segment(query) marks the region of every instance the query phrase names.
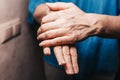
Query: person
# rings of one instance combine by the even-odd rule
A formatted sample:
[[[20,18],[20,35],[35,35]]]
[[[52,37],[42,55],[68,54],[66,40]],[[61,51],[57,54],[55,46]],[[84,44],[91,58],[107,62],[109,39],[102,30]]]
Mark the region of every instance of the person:
[[[119,13],[120,5],[119,7],[120,1],[118,0],[110,0],[112,1],[104,0],[59,0],[54,2],[72,2],[75,4],[67,3],[49,3],[45,4],[51,9],[49,10],[55,11],[48,14],[42,18],[42,24],[38,31],[38,38],[39,40],[43,40],[40,44],[40,46],[46,47],[53,46],[59,46],[65,44],[76,44],[77,51],[78,55],[78,62],[80,71],[79,72],[77,76],[80,80],[113,80],[114,78],[114,74],[116,73],[118,64],[119,44],[118,46],[120,36],[119,38],[120,31],[119,33],[120,26],[119,20],[120,21]],[[55,1],[48,1],[39,0],[33,1],[31,0],[30,3],[29,10],[31,14],[29,20],[33,21],[33,16],[32,16],[37,6],[41,4],[42,3],[49,2],[53,2]],[[45,56],[45,61],[54,66],[60,68],[62,67],[58,65],[52,50],[51,49],[52,53],[48,56]],[[52,73],[48,75],[55,77]],[[59,80],[59,78],[57,79],[53,79],[55,80]],[[76,4],[77,6],[73,5]],[[49,80],[54,80],[52,79],[51,79]],[[105,14],[103,15],[100,14]],[[60,76],[61,77],[64,75]]]

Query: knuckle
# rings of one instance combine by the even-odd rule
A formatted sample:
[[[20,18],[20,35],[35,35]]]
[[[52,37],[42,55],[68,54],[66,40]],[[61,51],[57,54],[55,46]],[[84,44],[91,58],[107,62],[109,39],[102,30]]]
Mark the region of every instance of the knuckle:
[[[79,34],[78,31],[74,30],[72,30],[71,33],[70,37],[71,35],[71,40],[74,42],[78,41]]]
[[[45,33],[44,35],[45,37],[43,38],[48,39],[50,37],[49,34],[50,33]]]
[[[57,40],[56,43],[58,44],[62,44],[62,40]]]
[[[68,55],[66,56],[70,55],[70,53],[66,51],[65,50],[64,55]]]
[[[69,51],[69,45],[63,45],[63,47],[62,48],[67,51]]]
[[[77,54],[75,53],[71,53],[71,56],[77,58]]]
[[[70,41],[74,39],[74,37],[72,35],[68,37],[67,40]]]
[[[44,40],[48,39],[48,34],[45,33],[41,35],[40,34],[39,39]]]
[[[77,41],[79,41],[78,35],[77,34],[79,33],[75,32],[74,35],[74,39],[75,43]]]
[[[77,63],[74,63],[73,66],[75,68],[79,67],[78,66]]]
[[[76,41],[76,37],[74,33],[73,33],[70,38],[74,43]]]
[[[77,70],[76,73],[80,72],[79,71],[78,64],[76,63],[77,64],[73,64],[73,68]]]
[[[67,4],[71,5],[69,6],[73,6],[75,5],[71,2]]]
[[[72,66],[70,62],[68,65],[67,63],[67,68],[71,69]]]
[[[54,17],[59,18],[63,16],[64,12],[63,11],[59,11],[59,12],[54,13]]]
[[[71,36],[66,39],[67,43],[72,44],[74,43],[74,38]]]
[[[44,16],[41,21],[42,24],[46,23],[49,19],[51,15],[49,14],[45,16]]]

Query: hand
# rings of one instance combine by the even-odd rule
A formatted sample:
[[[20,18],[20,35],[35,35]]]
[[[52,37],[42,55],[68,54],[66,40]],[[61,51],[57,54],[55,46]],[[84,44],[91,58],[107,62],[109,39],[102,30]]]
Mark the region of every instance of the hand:
[[[64,66],[66,73],[67,74],[71,75],[72,74],[77,74],[79,71],[77,59],[77,52],[75,47],[73,46],[69,46],[65,45],[63,46],[55,46],[54,49],[54,53],[56,57],[59,64],[60,65]],[[48,7],[44,4],[40,5],[36,8],[34,15],[34,17],[38,23],[41,23],[42,17],[43,17],[48,14],[50,13],[50,11]],[[44,54],[46,55],[50,55],[50,48],[48,47],[44,47],[43,50]]]
[[[78,8],[78,7],[71,3],[50,3],[48,4],[47,4],[50,9],[54,11],[54,12],[51,13],[44,17],[43,16],[42,23],[43,23],[39,29],[38,32],[39,36],[36,38],[39,40],[43,40],[40,44],[40,46],[52,46],[64,44],[73,44],[77,41],[79,41],[83,40],[88,37],[91,36],[98,34],[101,31],[102,27],[102,17],[100,15],[96,14],[89,14],[84,12]]]
[[[77,59],[77,51],[75,47],[76,46],[69,46],[66,45],[62,46],[55,46],[54,49],[54,53],[58,62],[59,65],[64,66],[64,67],[66,74],[70,75],[75,74],[77,74],[79,71]],[[44,50],[43,49],[45,55],[50,55],[50,48],[49,47],[45,47]]]

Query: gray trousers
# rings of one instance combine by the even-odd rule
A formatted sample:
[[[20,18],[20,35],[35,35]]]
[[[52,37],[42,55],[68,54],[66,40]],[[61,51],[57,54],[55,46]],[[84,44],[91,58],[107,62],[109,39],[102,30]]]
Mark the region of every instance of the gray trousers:
[[[45,62],[44,64],[45,66],[45,74],[46,80],[79,80],[79,79],[72,77],[68,77],[63,70],[57,69],[57,68],[50,65]],[[115,76],[116,75],[112,75],[108,76],[95,74],[96,75],[93,75],[89,77],[88,77],[85,79],[83,80],[114,80]]]

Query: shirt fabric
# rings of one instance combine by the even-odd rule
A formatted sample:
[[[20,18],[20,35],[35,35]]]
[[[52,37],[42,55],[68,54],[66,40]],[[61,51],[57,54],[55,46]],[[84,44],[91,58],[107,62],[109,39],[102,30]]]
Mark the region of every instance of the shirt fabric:
[[[116,39],[102,38],[95,36],[94,37],[90,37],[87,39],[81,42],[76,43],[76,45],[78,56],[78,61],[80,70],[79,74],[78,74],[81,78],[92,73],[110,74],[114,74],[117,70],[118,63],[119,45],[119,40]],[[32,23],[33,23],[33,14],[36,7],[42,3],[51,2],[71,2],[78,6],[81,9],[85,12],[87,13],[91,13],[104,14],[116,16],[119,15],[120,11],[120,1],[118,0],[29,0],[29,17],[28,21]],[[57,68],[62,68],[62,67],[58,65],[57,61],[54,55],[53,49],[51,49],[51,55],[49,56],[44,56],[45,61],[54,66],[59,67]]]

